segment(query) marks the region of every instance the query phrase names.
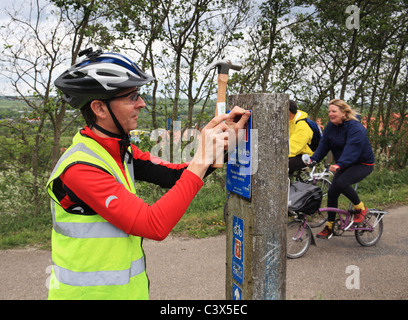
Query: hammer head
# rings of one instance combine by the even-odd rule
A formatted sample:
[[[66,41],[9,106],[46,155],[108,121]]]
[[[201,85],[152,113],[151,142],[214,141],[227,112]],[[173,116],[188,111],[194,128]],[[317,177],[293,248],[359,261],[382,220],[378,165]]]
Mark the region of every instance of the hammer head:
[[[228,74],[229,69],[237,70],[237,71],[241,70],[242,66],[237,64],[233,64],[230,60],[219,60],[212,63],[206,68],[205,72],[207,72],[211,69],[215,67],[219,68],[218,69],[218,74]]]

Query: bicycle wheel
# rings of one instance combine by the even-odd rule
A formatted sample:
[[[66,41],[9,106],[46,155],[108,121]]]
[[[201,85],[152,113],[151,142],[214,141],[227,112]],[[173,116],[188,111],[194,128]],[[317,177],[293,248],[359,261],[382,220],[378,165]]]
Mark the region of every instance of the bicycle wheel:
[[[375,245],[380,239],[383,231],[383,220],[381,219],[371,231],[367,230],[356,230],[355,235],[356,239],[361,246],[367,247]],[[377,219],[381,218],[378,213],[368,213],[365,218],[363,222],[361,223],[362,227],[369,227],[374,225]]]
[[[292,221],[287,224],[287,257],[293,259],[299,258],[303,256],[307,251],[311,243],[312,239],[312,235],[310,227],[303,228],[304,221],[298,220],[296,221]]]
[[[316,212],[308,217],[308,224],[313,228],[319,227],[321,226],[327,221],[328,217],[328,213],[326,212],[321,212],[317,210]],[[325,198],[327,197],[327,193],[331,183],[329,180],[323,178],[314,181],[312,180],[308,181],[308,182],[321,188],[322,192],[322,203],[325,202]]]

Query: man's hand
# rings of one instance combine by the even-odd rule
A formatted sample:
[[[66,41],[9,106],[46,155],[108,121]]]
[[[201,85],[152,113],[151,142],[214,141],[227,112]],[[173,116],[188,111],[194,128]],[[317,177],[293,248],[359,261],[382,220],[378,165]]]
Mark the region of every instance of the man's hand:
[[[225,123],[230,116],[229,114],[222,114],[213,118],[202,130],[199,140],[198,148],[193,159],[187,169],[193,172],[201,178],[203,178],[206,171],[210,165],[214,163],[216,158],[223,156],[224,150],[228,148],[228,140],[231,133],[227,124]]]
[[[249,119],[251,115],[251,113],[249,110],[245,110],[237,106],[236,106],[229,112],[230,118],[224,122],[228,125],[228,130],[230,133],[230,135],[228,147],[228,152],[230,153],[234,151],[237,144],[238,144],[239,134],[239,130],[240,130],[244,129],[245,125]],[[235,135],[235,139],[233,138]]]
[[[231,111],[229,114],[222,114],[215,117],[203,128],[199,141],[199,147],[193,159],[188,168],[188,170],[192,171],[202,178],[210,165],[216,162],[216,159],[222,159],[224,155],[224,150],[228,149],[229,144],[235,146],[238,135],[238,130],[243,129],[251,114],[250,112],[236,106]],[[233,138],[235,141],[231,142]]]
[[[228,129],[231,129],[235,131],[235,135],[238,136],[238,130],[244,128],[244,126],[249,119],[251,115],[251,113],[249,110],[245,110],[237,106],[236,106],[230,111],[229,116],[231,117],[224,122],[228,125]]]

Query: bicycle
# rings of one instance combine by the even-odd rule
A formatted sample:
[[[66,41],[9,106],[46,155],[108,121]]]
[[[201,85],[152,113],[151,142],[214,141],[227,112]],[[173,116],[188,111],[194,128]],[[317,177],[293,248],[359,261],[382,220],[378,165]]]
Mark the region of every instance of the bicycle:
[[[369,209],[364,219],[361,223],[354,223],[354,216],[355,212],[352,207],[352,203],[350,203],[348,210],[344,210],[330,207],[320,208],[319,212],[336,212],[339,217],[333,222],[333,236],[341,236],[345,231],[352,232],[354,231],[357,242],[364,247],[374,246],[380,240],[383,230],[383,217],[388,213],[385,211],[373,208],[374,209]],[[355,185],[355,190],[357,190],[357,182]]]
[[[350,232],[354,231],[357,242],[364,247],[374,246],[380,240],[383,230],[383,218],[387,213],[386,211],[375,209],[369,209],[362,223],[354,224],[354,216],[355,212],[352,208],[351,202],[348,210],[346,210],[330,207],[320,208],[319,212],[336,212],[340,216],[335,221],[333,225],[333,235],[340,236],[346,231]],[[311,228],[308,223],[308,215],[304,213],[292,212],[295,216],[295,220],[288,223],[287,228],[287,257],[293,259],[302,257],[308,250],[311,244],[316,245],[316,243]],[[356,183],[355,189],[357,189],[357,185]]]

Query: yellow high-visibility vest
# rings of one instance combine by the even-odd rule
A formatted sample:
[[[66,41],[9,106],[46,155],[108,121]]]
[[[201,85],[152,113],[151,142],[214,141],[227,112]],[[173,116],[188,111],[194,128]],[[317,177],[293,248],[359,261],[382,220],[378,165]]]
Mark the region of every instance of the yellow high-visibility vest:
[[[127,234],[107,221],[97,214],[73,214],[66,211],[62,208],[54,191],[54,183],[63,172],[72,165],[78,163],[99,167],[113,176],[131,192],[136,194],[134,183],[133,164],[126,163],[130,155],[126,154],[125,161],[126,179],[113,157],[100,145],[93,139],[82,135],[78,132],[74,137],[72,146],[61,157],[53,171],[47,183],[47,190],[51,198],[51,207],[53,218],[52,243],[52,258],[53,266],[49,286],[49,299],[148,299],[148,281],[145,269],[145,259],[142,244],[142,238]]]

